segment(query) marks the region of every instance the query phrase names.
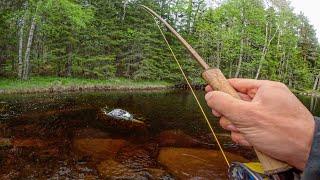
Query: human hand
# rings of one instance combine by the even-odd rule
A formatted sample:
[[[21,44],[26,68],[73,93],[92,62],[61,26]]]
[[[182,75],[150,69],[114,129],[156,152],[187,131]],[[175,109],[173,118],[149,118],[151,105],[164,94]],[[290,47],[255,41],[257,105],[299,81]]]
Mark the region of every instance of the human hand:
[[[221,117],[220,124],[224,129],[231,131],[232,140],[242,145],[249,146],[253,146],[258,150],[270,156],[283,161],[301,170],[305,167],[311,147],[314,130],[314,119],[312,115],[308,110],[284,84],[277,82],[261,80],[241,79],[230,79],[229,82],[238,92],[242,100],[237,99],[228,94],[217,91],[212,91],[212,87],[208,86],[206,88],[207,93],[205,97],[208,105],[212,109],[212,113],[216,116]]]

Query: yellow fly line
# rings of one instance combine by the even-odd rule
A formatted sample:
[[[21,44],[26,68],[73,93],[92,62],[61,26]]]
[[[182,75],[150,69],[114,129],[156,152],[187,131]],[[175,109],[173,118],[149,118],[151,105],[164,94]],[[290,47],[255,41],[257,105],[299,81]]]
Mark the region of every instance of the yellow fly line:
[[[171,53],[179,68],[184,78],[187,83],[189,88],[191,91],[193,96],[196,101],[199,108],[200,109],[203,116],[206,121],[207,125],[208,125],[211,132],[222,154],[224,159],[228,166],[229,168],[230,166],[230,164],[228,158],[227,158],[225,153],[217,136],[211,125],[209,120],[203,109],[202,105],[200,104],[199,100],[194,91],[179,61],[178,61],[176,56],[161,28],[158,23],[158,22],[155,17],[151,14],[153,16],[157,26],[166,43],[167,46]]]

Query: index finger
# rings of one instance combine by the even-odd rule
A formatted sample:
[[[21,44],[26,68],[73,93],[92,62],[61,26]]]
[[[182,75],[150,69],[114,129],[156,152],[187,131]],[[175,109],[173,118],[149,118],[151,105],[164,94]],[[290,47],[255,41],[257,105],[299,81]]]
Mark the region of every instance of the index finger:
[[[239,92],[247,94],[248,91],[253,89],[257,89],[265,82],[264,80],[260,80],[248,79],[234,78],[236,79],[230,79],[228,80],[231,85],[232,86]]]

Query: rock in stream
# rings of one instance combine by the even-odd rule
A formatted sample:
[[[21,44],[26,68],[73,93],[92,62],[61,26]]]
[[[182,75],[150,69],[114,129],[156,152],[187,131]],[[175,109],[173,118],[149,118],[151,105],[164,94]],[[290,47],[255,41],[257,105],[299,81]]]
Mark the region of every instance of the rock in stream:
[[[84,156],[89,156],[95,159],[106,159],[114,157],[118,151],[120,149],[125,146],[128,142],[122,139],[116,139],[96,138],[82,138],[80,139],[75,139],[73,142],[73,147],[75,151]]]
[[[168,130],[161,132],[158,136],[159,145],[162,147],[198,147],[211,148],[215,146],[214,144],[210,144],[194,138],[189,135],[185,134],[182,130]]]
[[[162,148],[159,153],[158,159],[159,163],[163,165],[168,168],[168,169],[176,178],[181,179],[226,179],[227,172],[228,168],[226,163],[223,158],[220,151],[216,150],[203,149],[185,148]],[[225,153],[229,160],[241,162],[249,162],[241,156],[235,154],[229,153]]]

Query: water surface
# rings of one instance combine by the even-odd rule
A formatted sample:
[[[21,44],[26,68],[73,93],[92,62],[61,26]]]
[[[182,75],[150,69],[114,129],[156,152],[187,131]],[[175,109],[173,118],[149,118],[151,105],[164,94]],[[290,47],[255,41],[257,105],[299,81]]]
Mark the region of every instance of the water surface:
[[[0,95],[0,160],[1,166],[0,175],[1,179],[27,178],[32,179],[58,179],[62,178],[79,179],[125,179],[170,179],[213,176],[219,178],[225,178],[227,169],[226,165],[220,157],[213,158],[215,163],[210,166],[197,167],[191,166],[207,159],[199,152],[208,152],[208,158],[215,156],[218,149],[192,96],[188,91],[149,91],[145,92],[123,91],[112,91],[108,92],[100,92],[57,94],[23,95]],[[218,126],[218,121],[211,114],[204,101],[204,93],[199,91],[197,93],[225,149],[230,155],[231,160],[240,156],[248,160],[255,160],[256,158],[252,150],[243,148],[231,142],[228,134]],[[99,111],[103,107],[124,109],[133,114],[136,119],[145,122],[143,129],[136,129],[128,126],[109,124],[101,120],[97,115]],[[189,166],[177,162],[172,164],[169,159],[164,159],[170,155],[181,152],[188,152],[191,159],[187,159]],[[299,97],[306,106],[316,115],[320,114],[317,98],[305,97]],[[193,169],[204,173],[196,176],[192,174]],[[174,173],[175,170],[182,173]],[[180,158],[181,163],[185,160]],[[164,152],[168,153],[163,157]]]

